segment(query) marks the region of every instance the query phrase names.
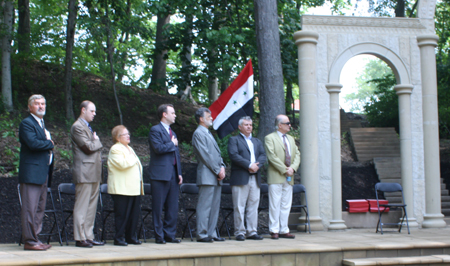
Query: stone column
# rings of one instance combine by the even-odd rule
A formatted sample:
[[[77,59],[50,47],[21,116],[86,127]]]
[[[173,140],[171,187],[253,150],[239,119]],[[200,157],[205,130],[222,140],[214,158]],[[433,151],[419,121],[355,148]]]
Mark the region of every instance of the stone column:
[[[342,219],[342,197],[341,172],[342,174],[341,165],[341,136],[340,119],[339,100],[339,96],[342,86],[341,84],[326,84],[327,91],[330,95],[330,118],[331,140],[332,171],[332,219],[328,228],[328,230],[345,230],[347,227]]]
[[[413,181],[412,176],[412,139],[411,116],[411,95],[413,87],[412,85],[402,85],[394,86],[399,102],[399,113],[400,135],[401,166],[401,174],[404,199],[407,206],[406,208],[408,216],[408,222],[410,227],[418,227],[417,221],[414,215]]]
[[[320,216],[319,193],[319,167],[318,163],[319,159],[318,138],[318,110],[317,101],[318,97],[316,71],[316,60],[318,33],[310,31],[299,31],[294,34],[295,43],[298,47],[298,57],[300,101],[301,110],[300,111],[300,140],[301,162],[300,169],[302,182],[305,186],[307,191],[309,213],[311,226],[311,230],[318,231],[323,230],[322,218]]]
[[[422,226],[425,228],[439,228],[447,226],[444,220],[444,216],[441,212],[440,168],[438,120],[437,87],[435,48],[437,46],[438,36],[434,35],[422,35],[417,37],[417,40],[420,52],[422,91],[423,125],[424,151],[425,188],[426,207]]]

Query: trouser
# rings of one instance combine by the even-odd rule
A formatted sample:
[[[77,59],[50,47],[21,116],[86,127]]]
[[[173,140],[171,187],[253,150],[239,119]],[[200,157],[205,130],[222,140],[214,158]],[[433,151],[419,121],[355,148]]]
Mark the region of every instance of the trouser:
[[[22,234],[22,238],[23,242],[32,245],[36,245],[42,242],[38,239],[38,235],[42,229],[42,223],[45,212],[45,208],[47,196],[47,181],[42,185],[31,184],[25,183],[20,183],[20,194],[22,203],[21,210]]]
[[[139,221],[141,217],[141,211],[140,207],[141,201],[141,196],[112,195],[111,195],[113,199],[114,203],[115,221],[115,233],[114,240],[121,242],[125,241],[127,242],[134,241],[134,242],[138,241],[137,229]]]
[[[98,202],[99,190],[99,181],[94,183],[80,183],[76,184],[75,191],[75,201],[73,213],[74,231],[74,239],[77,241],[92,240],[94,239],[94,235],[93,231]]]
[[[201,185],[199,188],[199,194],[197,206],[196,210],[197,222],[197,238],[200,239],[207,237],[215,238],[217,235],[216,230],[220,207],[221,193],[222,186],[205,185]]]
[[[288,220],[292,203],[292,192],[293,186],[286,181],[282,184],[269,184],[269,231],[272,233],[277,233],[284,234],[289,233]]]
[[[233,203],[234,217],[235,235],[245,235],[247,232],[247,236],[251,236],[257,234],[258,216],[258,207],[260,199],[260,189],[257,184],[256,177],[253,175],[249,177],[249,181],[247,185],[236,186],[232,186],[232,197]],[[244,216],[245,214],[246,229],[244,225]]]
[[[175,238],[178,215],[179,207],[178,209],[179,188],[178,181],[177,183],[176,169],[173,169],[173,174],[170,181],[165,181],[151,180],[152,200],[152,212],[155,234],[155,239],[161,240],[166,239],[171,239]],[[164,219],[161,217],[164,209]]]

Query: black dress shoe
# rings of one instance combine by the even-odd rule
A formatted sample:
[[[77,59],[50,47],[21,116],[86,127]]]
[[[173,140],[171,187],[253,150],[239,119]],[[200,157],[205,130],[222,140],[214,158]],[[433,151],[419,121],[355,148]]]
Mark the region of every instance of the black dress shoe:
[[[88,242],[92,244],[94,246],[101,246],[105,245],[105,242],[98,241],[94,240],[86,240],[86,242]]]
[[[225,241],[225,238],[219,237],[213,237],[215,238],[211,238],[215,241],[220,241],[218,242],[222,241]]]
[[[166,241],[162,239],[156,239],[155,242],[157,244],[166,244]]]
[[[128,243],[124,241],[114,240],[114,245],[123,246],[127,246],[128,244]]]
[[[258,240],[262,240],[265,238],[257,234],[254,234],[254,235],[247,237],[247,239]]]
[[[76,241],[76,247],[92,248],[94,246],[91,243],[85,240],[81,241]]]
[[[245,239],[244,235],[237,235],[236,238],[237,241],[245,241]]]
[[[127,243],[130,244],[136,245],[140,245],[143,243],[139,240],[135,240],[131,239],[132,240],[128,240]]]
[[[214,242],[212,238],[208,237],[204,237],[206,238],[197,239],[197,242],[206,242],[210,243]]]
[[[165,241],[168,243],[179,243],[182,241],[180,239],[172,238],[165,238]]]

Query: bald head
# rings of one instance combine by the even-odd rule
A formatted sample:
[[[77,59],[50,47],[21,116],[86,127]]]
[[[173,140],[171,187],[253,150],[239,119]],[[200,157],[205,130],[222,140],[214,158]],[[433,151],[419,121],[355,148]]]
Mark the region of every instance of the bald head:
[[[290,131],[290,121],[288,117],[286,115],[280,114],[279,116],[278,114],[275,120],[275,124],[276,130],[280,131],[283,134],[285,134]]]

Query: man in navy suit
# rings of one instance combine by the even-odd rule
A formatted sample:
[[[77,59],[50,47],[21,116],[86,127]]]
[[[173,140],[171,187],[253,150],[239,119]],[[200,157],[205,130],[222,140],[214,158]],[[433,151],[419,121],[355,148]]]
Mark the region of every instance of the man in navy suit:
[[[152,198],[152,210],[156,244],[175,243],[179,243],[182,241],[175,238],[178,213],[178,208],[179,186],[183,181],[181,170],[181,161],[179,153],[177,136],[169,126],[175,122],[176,115],[173,105],[169,104],[163,104],[158,107],[157,113],[161,122],[151,128],[149,135],[150,153],[150,161],[149,168],[151,184]],[[162,214],[163,208],[165,211],[164,219],[162,219]]]
[[[258,207],[260,199],[261,173],[260,169],[263,166],[267,159],[264,147],[260,140],[252,136],[252,119],[248,116],[240,118],[238,127],[240,132],[237,136],[230,137],[228,145],[228,151],[231,162],[231,169],[230,184],[232,187],[232,197],[234,209],[234,220],[236,240],[243,241],[246,239],[259,240],[263,240],[263,237],[257,234],[258,216]],[[244,219],[246,222],[246,228],[244,225]]]
[[[41,95],[32,95],[28,101],[28,107],[31,115],[22,121],[19,127],[19,138],[21,145],[20,154],[19,175],[20,193],[22,204],[21,211],[22,233],[22,238],[25,250],[39,250],[43,251],[51,248],[51,245],[42,243],[37,237],[42,228],[42,221],[44,216],[47,194],[47,185],[49,176],[49,172],[53,161],[53,155],[52,151],[54,146],[50,133],[45,127],[43,117],[46,111],[46,99]]]

